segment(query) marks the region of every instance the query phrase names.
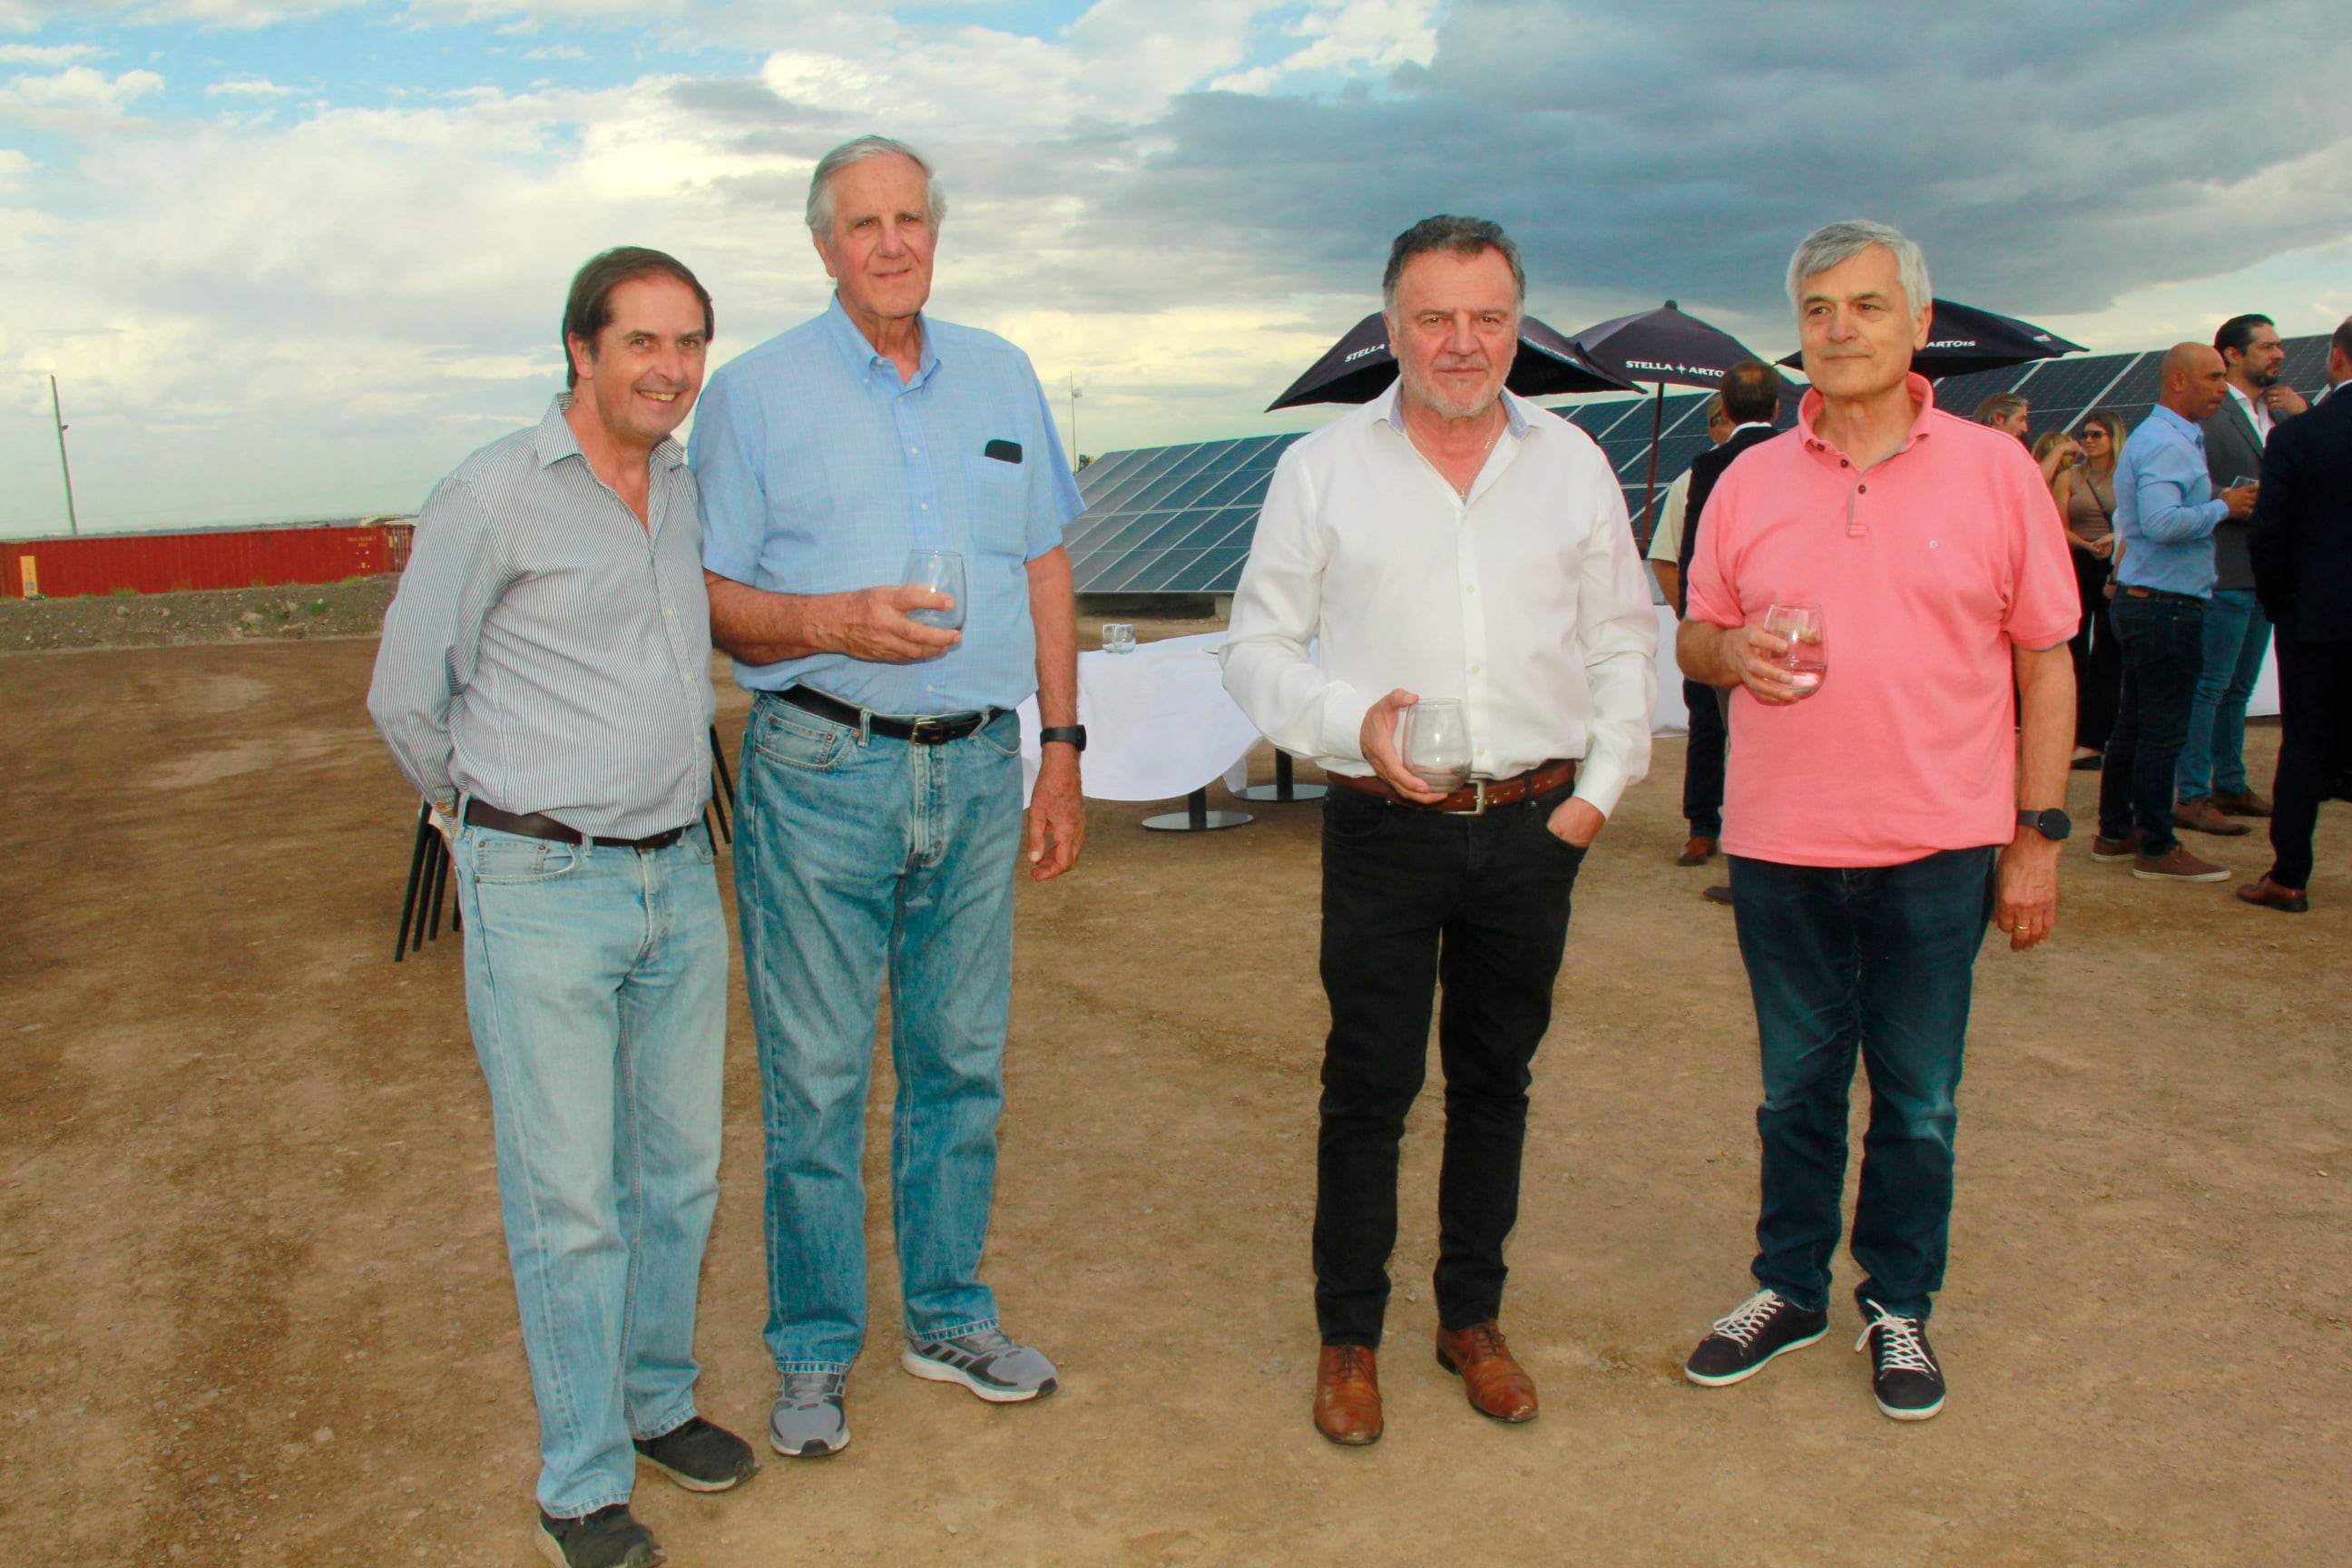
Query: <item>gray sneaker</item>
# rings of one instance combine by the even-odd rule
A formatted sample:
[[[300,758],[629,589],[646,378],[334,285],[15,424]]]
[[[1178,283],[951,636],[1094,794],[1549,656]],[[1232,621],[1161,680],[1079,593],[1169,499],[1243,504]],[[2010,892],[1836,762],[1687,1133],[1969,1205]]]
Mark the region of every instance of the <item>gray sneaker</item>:
[[[845,1373],[820,1372],[794,1372],[784,1374],[782,1392],[772,1412],[770,1439],[775,1452],[789,1457],[824,1458],[847,1447],[851,1436],[844,1406]]]
[[[901,1369],[921,1379],[961,1384],[983,1400],[992,1403],[1018,1403],[1053,1393],[1058,1385],[1055,1368],[1040,1352],[1020,1345],[996,1327],[957,1337],[906,1345],[900,1359]]]

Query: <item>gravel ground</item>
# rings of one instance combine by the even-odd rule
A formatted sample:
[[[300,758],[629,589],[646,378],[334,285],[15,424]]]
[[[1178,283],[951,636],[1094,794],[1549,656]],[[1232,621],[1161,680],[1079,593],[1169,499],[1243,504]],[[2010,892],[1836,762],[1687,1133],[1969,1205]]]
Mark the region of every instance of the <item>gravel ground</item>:
[[[153,595],[121,595],[30,601],[0,598],[0,653],[299,639],[376,635],[398,582],[397,574],[331,584]]]

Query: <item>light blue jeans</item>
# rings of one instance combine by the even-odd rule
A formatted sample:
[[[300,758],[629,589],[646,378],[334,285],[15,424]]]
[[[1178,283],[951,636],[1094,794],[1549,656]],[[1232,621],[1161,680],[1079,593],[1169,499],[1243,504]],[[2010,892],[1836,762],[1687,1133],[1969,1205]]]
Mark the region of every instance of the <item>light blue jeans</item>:
[[[2176,772],[2176,798],[2183,804],[2212,795],[2242,795],[2247,792],[2243,751],[2246,710],[2268,647],[2272,627],[2252,590],[2217,590],[2207,604],[2202,634],[2203,661],[2192,703],[2186,739]]]
[[[729,952],[708,827],[698,823],[676,847],[644,853],[608,847],[572,847],[465,826],[453,859],[465,931],[467,1008],[477,1049],[491,1093],[501,1209],[541,1427],[540,1506],[551,1516],[571,1518],[630,1499],[636,1466],[631,1437],[656,1437],[692,1418],[698,1367],[693,1350],[699,1269],[716,1202]]]
[[[764,1091],[770,1314],[764,1338],[781,1371],[846,1371],[863,1344],[867,1309],[863,1135],[880,993],[887,976],[892,1000],[890,1047],[898,1082],[892,1134],[893,1211],[906,1334],[918,1342],[956,1336],[997,1323],[996,1300],[978,1277],[992,1203],[1011,983],[1013,879],[1023,825],[1018,718],[1008,711],[970,738],[932,746],[869,735],[765,694],[754,703],[746,734],[735,857],[739,911]]]

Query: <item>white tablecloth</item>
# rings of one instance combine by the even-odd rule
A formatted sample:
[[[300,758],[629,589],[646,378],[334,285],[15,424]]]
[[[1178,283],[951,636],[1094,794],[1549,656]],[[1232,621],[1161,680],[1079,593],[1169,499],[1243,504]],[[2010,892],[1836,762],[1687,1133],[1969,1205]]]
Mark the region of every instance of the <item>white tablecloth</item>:
[[[1219,632],[1150,642],[1120,656],[1092,650],[1079,655],[1079,721],[1089,731],[1082,774],[1087,797],[1123,801],[1158,801],[1183,796],[1222,776],[1232,789],[1247,784],[1247,756],[1261,736],[1223,689],[1221,667],[1213,651],[1225,637]],[[1037,774],[1039,715],[1034,697],[1021,706],[1025,792]]]

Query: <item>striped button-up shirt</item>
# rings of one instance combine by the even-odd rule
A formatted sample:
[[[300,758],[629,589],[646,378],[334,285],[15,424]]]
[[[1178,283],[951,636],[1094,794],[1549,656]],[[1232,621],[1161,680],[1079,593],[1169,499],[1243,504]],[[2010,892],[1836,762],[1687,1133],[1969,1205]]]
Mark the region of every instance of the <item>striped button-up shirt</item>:
[[[958,552],[967,574],[962,642],[940,657],[908,664],[877,663],[830,652],[760,667],[736,663],[738,681],[757,691],[804,684],[887,715],[924,715],[1014,707],[1035,689],[1035,651],[1025,563],[1061,545],[1064,526],[1084,510],[1039,383],[1025,353],[995,334],[923,317],[920,366],[909,381],[864,337],[835,299],[824,313],[737,358],[711,374],[698,408],[692,447],[710,572],[759,589],[803,596],[898,584],[910,549]]]
[[[714,714],[708,601],[701,572],[697,489],[680,445],[667,439],[652,452],[646,524],[593,472],[565,418],[569,395],[558,396],[541,423],[480,449],[434,490],[417,521],[410,560],[386,619],[368,708],[404,774],[446,810],[461,792],[510,813],[543,813],[586,835],[636,838],[683,826],[700,816],[710,788],[707,737]]]

